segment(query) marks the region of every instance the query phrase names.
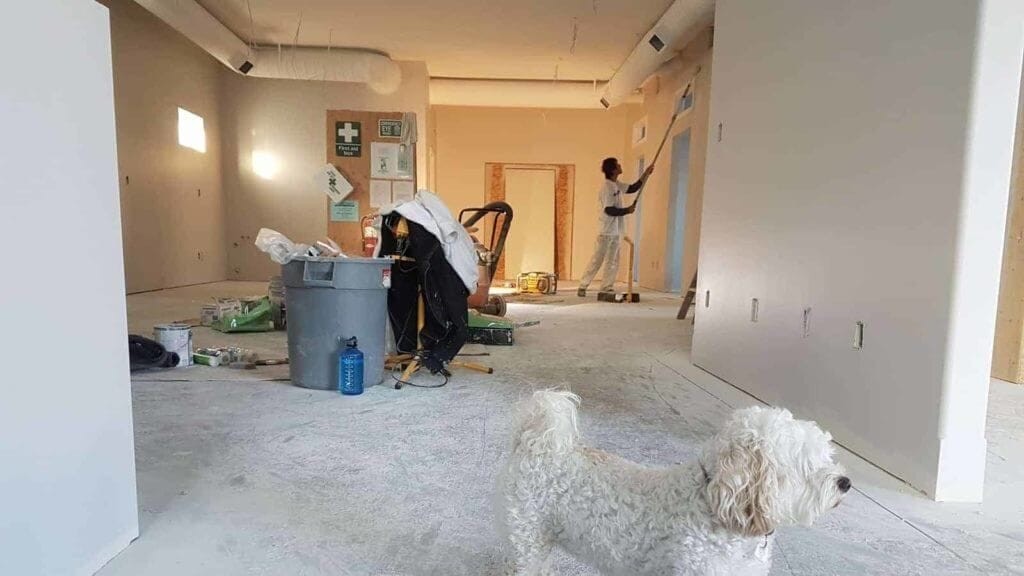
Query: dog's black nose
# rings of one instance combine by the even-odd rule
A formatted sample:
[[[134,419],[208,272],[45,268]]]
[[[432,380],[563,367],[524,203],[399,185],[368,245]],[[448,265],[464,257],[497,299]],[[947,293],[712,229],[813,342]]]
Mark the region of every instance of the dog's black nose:
[[[843,476],[837,479],[837,485],[840,491],[844,493],[848,492],[852,486],[851,480],[847,476]]]

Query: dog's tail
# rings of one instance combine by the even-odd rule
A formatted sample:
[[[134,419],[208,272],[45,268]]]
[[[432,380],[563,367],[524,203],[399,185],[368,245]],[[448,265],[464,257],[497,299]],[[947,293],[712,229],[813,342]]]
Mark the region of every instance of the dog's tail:
[[[577,407],[581,399],[575,394],[567,391],[544,390],[533,393],[531,397],[521,402],[518,406],[516,412],[513,442],[513,450],[525,449],[533,452],[564,453],[572,449],[579,437],[577,426]]]

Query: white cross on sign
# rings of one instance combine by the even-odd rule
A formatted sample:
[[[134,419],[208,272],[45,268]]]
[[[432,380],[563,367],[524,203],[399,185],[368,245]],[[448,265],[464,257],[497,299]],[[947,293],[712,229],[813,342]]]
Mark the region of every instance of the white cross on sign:
[[[352,143],[359,135],[359,130],[353,127],[352,123],[347,122],[343,124],[343,127],[337,130],[338,136],[344,138],[346,143]]]

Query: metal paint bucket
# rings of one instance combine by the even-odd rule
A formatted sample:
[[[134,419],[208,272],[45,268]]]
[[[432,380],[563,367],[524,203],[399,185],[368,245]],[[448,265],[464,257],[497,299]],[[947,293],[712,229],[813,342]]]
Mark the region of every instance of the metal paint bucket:
[[[177,353],[180,359],[177,367],[191,366],[192,362],[192,338],[191,327],[186,324],[164,324],[154,326],[154,340],[163,345],[168,352]]]

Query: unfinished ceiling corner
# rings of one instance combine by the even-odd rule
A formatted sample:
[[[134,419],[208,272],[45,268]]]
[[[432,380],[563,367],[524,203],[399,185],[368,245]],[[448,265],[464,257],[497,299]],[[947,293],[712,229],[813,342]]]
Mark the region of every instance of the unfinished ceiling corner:
[[[364,83],[375,92],[383,95],[395,93],[402,83],[401,67],[386,54],[355,48],[318,48],[295,46],[286,47],[253,47],[244,42],[194,0],[134,0],[139,4],[225,65],[240,74],[263,78],[306,80],[325,80],[343,82]]]

